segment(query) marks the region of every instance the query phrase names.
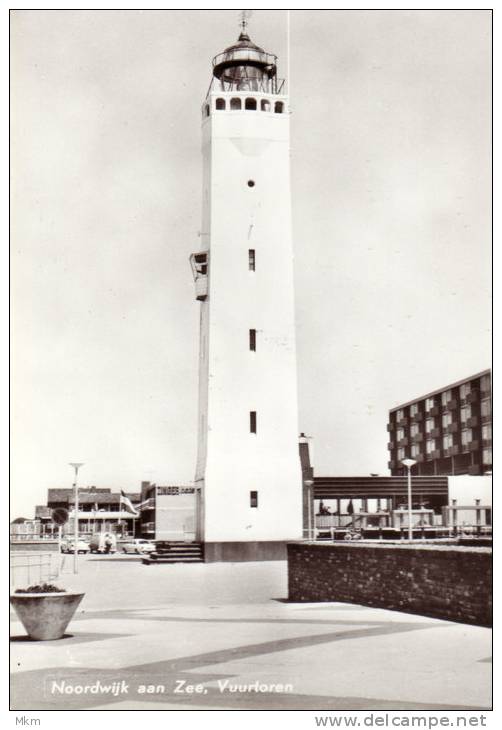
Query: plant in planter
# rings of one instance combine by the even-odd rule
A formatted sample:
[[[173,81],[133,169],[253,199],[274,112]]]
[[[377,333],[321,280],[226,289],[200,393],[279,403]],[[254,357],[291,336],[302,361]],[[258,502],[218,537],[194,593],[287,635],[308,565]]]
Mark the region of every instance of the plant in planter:
[[[62,638],[67,627],[83,597],[85,593],[69,592],[51,584],[44,583],[40,585],[32,585],[25,589],[17,589],[15,593],[11,595],[10,599],[18,617],[31,638],[37,640],[53,640]]]

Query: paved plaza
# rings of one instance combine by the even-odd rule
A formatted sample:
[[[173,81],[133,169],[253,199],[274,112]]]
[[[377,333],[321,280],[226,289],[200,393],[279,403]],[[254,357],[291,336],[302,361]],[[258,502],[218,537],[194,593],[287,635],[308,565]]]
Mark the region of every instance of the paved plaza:
[[[11,635],[12,710],[98,709],[185,710],[203,709],[372,710],[486,710],[491,708],[491,630],[408,614],[339,603],[297,604],[287,603],[287,565],[283,562],[224,564],[187,564],[144,566],[136,556],[82,556],[77,577],[71,573],[72,558],[67,556],[59,586],[85,590],[86,595],[63,640],[38,642],[28,640],[22,626],[13,615]]]

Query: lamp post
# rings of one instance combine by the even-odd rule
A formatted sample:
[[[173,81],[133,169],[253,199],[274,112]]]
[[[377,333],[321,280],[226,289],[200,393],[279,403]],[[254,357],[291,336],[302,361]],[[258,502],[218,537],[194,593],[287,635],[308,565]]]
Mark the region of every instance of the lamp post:
[[[304,483],[307,489],[307,507],[308,529],[308,539],[312,541],[312,511],[313,513],[312,504],[312,498],[311,489],[314,483],[314,481],[310,479],[306,479]]]
[[[74,490],[74,534],[74,573],[77,574],[78,572],[78,512],[79,508],[78,491],[77,483],[78,475],[78,471],[81,466],[83,466],[83,463],[70,463],[69,465],[73,468],[75,473],[73,486]]]
[[[408,537],[411,542],[413,538],[412,511],[412,498],[411,475],[411,468],[417,463],[416,460],[409,458],[404,458],[401,463],[407,468],[408,482],[408,519],[409,523],[408,528]]]

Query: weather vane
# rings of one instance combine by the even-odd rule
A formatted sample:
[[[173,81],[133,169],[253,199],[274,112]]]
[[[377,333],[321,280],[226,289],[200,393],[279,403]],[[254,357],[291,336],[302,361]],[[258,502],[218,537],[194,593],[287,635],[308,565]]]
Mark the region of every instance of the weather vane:
[[[252,14],[252,10],[243,10],[240,14],[240,24],[242,31],[242,33],[246,33],[247,26],[250,18]]]

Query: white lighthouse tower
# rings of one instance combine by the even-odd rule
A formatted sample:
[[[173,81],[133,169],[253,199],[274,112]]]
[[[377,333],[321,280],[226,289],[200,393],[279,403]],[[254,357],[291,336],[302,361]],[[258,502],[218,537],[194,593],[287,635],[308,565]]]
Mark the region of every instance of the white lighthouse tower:
[[[200,308],[200,346],[198,454],[195,480],[200,496],[198,515],[198,537],[204,542],[206,560],[243,560],[283,558],[285,541],[302,537],[302,482],[298,450],[297,397],[292,236],[291,232],[289,99],[277,74],[276,58],[251,42],[244,25],[238,41],[213,59],[213,78],[202,108],[203,208],[200,250],[190,256]]]

